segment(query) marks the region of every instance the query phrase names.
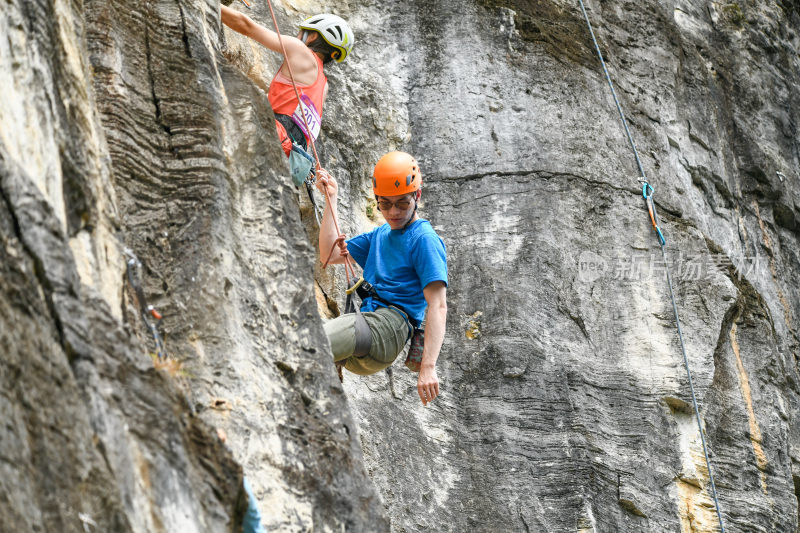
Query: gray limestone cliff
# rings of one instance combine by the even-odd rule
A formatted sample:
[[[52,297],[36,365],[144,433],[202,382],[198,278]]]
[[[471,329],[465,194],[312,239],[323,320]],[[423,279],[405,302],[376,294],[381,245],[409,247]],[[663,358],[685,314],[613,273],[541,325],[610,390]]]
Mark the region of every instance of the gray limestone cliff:
[[[344,282],[342,270],[322,269],[317,259],[315,223],[308,198],[290,184],[265,92],[280,58],[222,27],[214,0],[10,0],[0,5],[0,414],[0,531],[239,531],[245,500],[240,480],[249,478],[268,531],[696,531],[718,530],[665,274],[669,267],[727,532],[797,532],[800,485],[800,134],[800,3],[790,0],[586,2],[651,185],[667,242],[665,264],[645,208],[636,166],[577,1],[543,0],[364,2],[275,2],[284,34],[309,13],[333,10],[351,22],[358,40],[352,58],[331,68],[320,151],[324,166],[340,180],[343,230],[351,236],[381,223],[370,190],[369,171],[383,152],[404,148],[420,159],[424,182],[422,211],[447,243],[450,269],[448,329],[438,368],[443,395],[427,408],[416,398],[415,377],[398,362],[391,373],[337,380],[321,321],[340,312]],[[126,277],[125,248],[140,258],[146,299],[164,315],[162,329],[173,366],[155,368],[152,345]],[[267,3],[258,1],[232,4],[269,27]]]

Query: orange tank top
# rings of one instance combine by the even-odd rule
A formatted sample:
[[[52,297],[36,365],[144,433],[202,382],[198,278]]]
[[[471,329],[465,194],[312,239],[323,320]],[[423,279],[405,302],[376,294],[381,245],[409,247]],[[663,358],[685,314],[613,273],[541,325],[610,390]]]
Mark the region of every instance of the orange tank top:
[[[274,77],[270,85],[268,95],[270,103],[275,114],[282,114],[291,116],[298,107],[298,102],[291,83],[291,80],[284,76],[279,70]],[[305,85],[297,84],[298,92],[308,97],[314,105],[321,118],[322,114],[323,98],[327,83],[327,79],[323,71],[323,61],[314,53],[317,64],[317,77],[314,83],[310,85]]]

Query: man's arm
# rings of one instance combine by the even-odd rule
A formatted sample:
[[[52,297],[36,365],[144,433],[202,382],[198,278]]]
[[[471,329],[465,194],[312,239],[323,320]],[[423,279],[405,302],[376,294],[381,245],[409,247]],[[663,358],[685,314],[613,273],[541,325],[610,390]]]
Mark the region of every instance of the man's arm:
[[[283,54],[277,33],[257,23],[243,13],[221,5],[221,19],[224,24],[233,30],[255,40],[274,52]],[[285,47],[295,76],[299,78],[316,75],[317,65],[312,51],[300,40],[295,37],[284,35],[280,35]],[[288,72],[284,73],[288,78]]]
[[[340,249],[338,246],[332,246],[338,237],[333,220],[333,216],[337,211],[337,200],[338,186],[334,178],[323,169],[318,170],[317,188],[324,194],[327,189],[329,199],[326,203],[321,224],[320,223],[319,242],[320,258],[323,264],[328,260],[328,254],[331,254],[328,264],[340,264],[344,263],[344,258],[340,253]],[[334,251],[331,253],[331,247]]]
[[[442,281],[435,281],[428,284],[423,290],[424,296],[428,304],[426,318],[425,337],[422,361],[418,379],[418,393],[424,406],[439,395],[439,383],[435,365],[443,343],[446,323],[447,306],[446,301],[446,284]]]

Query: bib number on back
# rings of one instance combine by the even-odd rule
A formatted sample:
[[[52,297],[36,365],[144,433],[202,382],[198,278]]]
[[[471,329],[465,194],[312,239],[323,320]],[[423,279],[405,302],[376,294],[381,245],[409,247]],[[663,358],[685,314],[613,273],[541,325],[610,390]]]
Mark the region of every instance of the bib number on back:
[[[305,136],[316,142],[321,126],[321,118],[318,111],[310,98],[303,93],[300,97],[300,101],[298,106],[291,117],[305,135]],[[306,121],[308,124],[309,132],[306,127]],[[302,116],[305,115],[305,122]]]

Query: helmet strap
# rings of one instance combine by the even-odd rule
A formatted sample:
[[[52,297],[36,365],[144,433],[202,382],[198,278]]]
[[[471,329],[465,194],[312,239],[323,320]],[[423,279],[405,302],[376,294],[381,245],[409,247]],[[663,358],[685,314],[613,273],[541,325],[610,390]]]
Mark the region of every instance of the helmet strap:
[[[414,220],[417,211],[418,205],[418,199],[420,195],[421,191],[417,190],[414,194],[414,209],[407,223],[403,227],[402,231],[405,231],[408,227]]]
[[[306,44],[309,34],[308,30],[303,30],[303,32],[301,38],[302,42],[305,44]]]

